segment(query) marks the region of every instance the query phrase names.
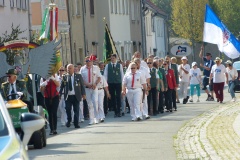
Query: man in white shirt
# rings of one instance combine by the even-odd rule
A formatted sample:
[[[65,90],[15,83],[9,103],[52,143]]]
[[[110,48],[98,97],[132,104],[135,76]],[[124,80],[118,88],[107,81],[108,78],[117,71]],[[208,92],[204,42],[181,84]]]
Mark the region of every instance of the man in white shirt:
[[[180,64],[178,70],[180,77],[180,95],[183,95],[183,104],[186,104],[189,98],[189,96],[187,96],[188,87],[189,83],[189,77],[190,65],[188,64],[187,63],[188,60],[186,56],[185,56],[181,58],[182,62],[181,66]]]
[[[99,119],[98,110],[98,103],[97,105],[98,97],[98,90],[97,86],[101,79],[101,75],[99,67],[95,65],[93,65],[93,60],[94,60],[93,56],[87,56],[85,59],[86,65],[83,66],[80,70],[80,74],[82,75],[85,87],[86,95],[87,102],[89,110],[89,118],[90,120],[89,125],[96,124],[97,124]]]

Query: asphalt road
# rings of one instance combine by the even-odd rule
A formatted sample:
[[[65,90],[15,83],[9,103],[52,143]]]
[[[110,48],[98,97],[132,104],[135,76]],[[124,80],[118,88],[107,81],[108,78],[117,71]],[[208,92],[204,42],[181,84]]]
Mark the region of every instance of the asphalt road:
[[[212,108],[221,105],[215,101],[213,102],[205,101],[206,97],[206,93],[201,95],[200,102],[196,103],[196,95],[193,103],[182,104],[178,104],[178,110],[171,113],[166,112],[156,116],[152,116],[151,119],[137,122],[132,122],[129,114],[126,115],[120,118],[113,118],[113,112],[107,115],[107,117],[104,123],[89,126],[87,121],[80,124],[81,128],[76,130],[73,125],[69,128],[61,127],[59,121],[58,132],[59,134],[55,136],[48,136],[46,148],[35,150],[30,148],[28,152],[30,159],[45,160],[49,160],[53,159],[64,160],[68,159],[73,160],[83,159],[88,160],[120,160],[124,159],[139,160],[153,159],[164,160],[173,160],[177,159],[173,143],[174,139],[176,136],[177,132],[186,122]],[[230,96],[225,89],[225,96],[224,103],[230,100]],[[46,133],[49,134],[49,128]]]

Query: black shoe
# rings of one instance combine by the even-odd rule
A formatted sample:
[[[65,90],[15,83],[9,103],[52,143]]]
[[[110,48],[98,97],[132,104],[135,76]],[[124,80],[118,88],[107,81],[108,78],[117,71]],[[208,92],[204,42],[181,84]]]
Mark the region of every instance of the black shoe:
[[[116,115],[119,117],[121,117],[121,114]]]
[[[137,117],[137,121],[140,121],[142,119],[139,117]]]
[[[214,99],[215,98],[211,97],[210,96],[209,101],[214,101]]]
[[[164,113],[164,111],[160,111],[160,113]]]
[[[80,128],[80,126],[78,125],[76,126],[74,127],[76,128]]]
[[[184,98],[183,100],[183,104],[186,104],[187,103],[187,99]]]
[[[53,135],[57,135],[57,131],[55,131],[57,130],[53,131]]]
[[[125,116],[125,113],[122,113],[122,116]]]
[[[54,135],[54,131],[51,130],[49,134],[50,135]]]
[[[104,119],[101,119],[100,121],[101,123],[104,122]]]
[[[176,103],[180,103],[180,101],[176,101]]]
[[[67,122],[66,124],[66,128],[67,126],[68,128],[71,126],[70,122]]]
[[[172,109],[170,109],[170,112],[172,112]]]

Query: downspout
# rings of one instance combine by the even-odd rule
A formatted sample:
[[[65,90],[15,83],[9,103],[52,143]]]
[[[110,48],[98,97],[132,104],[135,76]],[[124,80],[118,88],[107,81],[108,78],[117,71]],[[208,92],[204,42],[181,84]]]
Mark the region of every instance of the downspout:
[[[140,4],[141,10],[140,14],[141,18],[141,25],[142,39],[142,54],[144,59],[146,55],[145,56],[146,52],[146,43],[145,28],[145,14],[142,12],[145,12],[145,4],[144,0],[140,0]]]
[[[67,3],[66,2],[67,8],[67,14],[68,18],[69,32],[69,39],[71,48],[70,46],[71,59],[70,62],[72,63],[73,58],[72,53],[73,55],[72,48],[72,29],[71,25],[70,10],[69,3],[71,3],[71,1],[66,1]]]
[[[86,8],[85,5],[86,7],[85,0],[82,0],[82,13],[83,17],[82,15],[83,19],[83,32],[84,46],[84,52],[86,57],[87,53],[87,49],[86,36],[86,30],[85,23],[86,19],[85,21]]]

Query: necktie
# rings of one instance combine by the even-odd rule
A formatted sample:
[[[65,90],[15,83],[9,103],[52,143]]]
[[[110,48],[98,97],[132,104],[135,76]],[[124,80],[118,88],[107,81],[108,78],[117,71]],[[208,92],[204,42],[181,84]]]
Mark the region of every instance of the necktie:
[[[15,92],[14,88],[14,84],[11,84],[11,90],[12,88],[11,93],[12,94],[16,93]]]
[[[115,64],[113,64],[112,68],[113,66],[113,70],[115,70]]]
[[[69,84],[68,82],[69,87],[69,91],[72,91],[73,87],[72,89],[72,79],[70,75],[69,77]]]
[[[152,72],[152,69],[150,67],[150,72]]]
[[[132,77],[132,83],[131,87],[133,88],[134,87],[135,75],[133,72]]]
[[[90,68],[88,68],[88,81],[90,84],[91,80],[91,75]]]

